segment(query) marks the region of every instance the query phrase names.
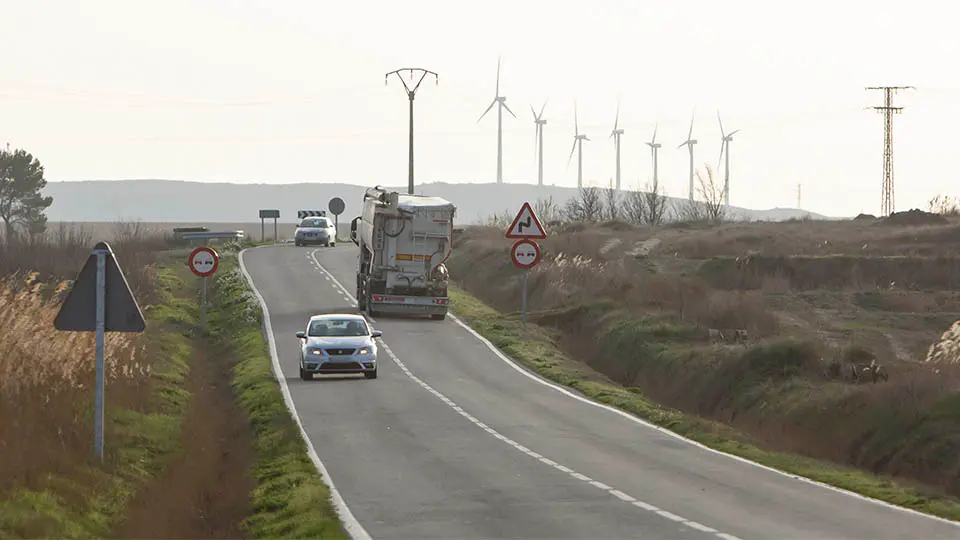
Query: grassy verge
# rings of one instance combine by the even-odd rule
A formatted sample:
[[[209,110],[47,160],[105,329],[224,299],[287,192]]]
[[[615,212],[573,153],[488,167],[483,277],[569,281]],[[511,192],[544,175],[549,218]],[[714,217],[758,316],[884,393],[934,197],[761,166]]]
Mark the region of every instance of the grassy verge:
[[[232,356],[236,360],[232,383],[241,408],[248,416],[255,435],[257,457],[252,473],[258,485],[251,494],[251,514],[244,523],[253,537],[272,537],[346,538],[331,502],[329,490],[311,461],[298,428],[284,402],[282,393],[272,371],[272,362],[263,333],[261,309],[246,280],[238,268],[237,255],[238,245],[220,247],[221,262],[215,282],[213,300],[215,304],[209,311],[209,331],[212,340],[224,354]]]
[[[628,412],[650,422],[720,451],[742,457],[761,464],[897,505],[954,520],[960,520],[960,501],[928,492],[923,488],[896,482],[855,469],[792,454],[765,451],[749,443],[745,435],[730,427],[658,405],[646,399],[635,390],[618,385],[588,380],[583,372],[590,369],[581,363],[582,369],[571,367],[577,365],[558,348],[549,334],[536,326],[528,323],[527,334],[522,336],[517,314],[503,314],[491,308],[458,287],[451,287],[453,312],[512,358],[547,378],[581,392],[585,396]]]
[[[160,268],[160,300],[145,315],[148,321],[147,347],[154,361],[151,373],[151,398],[145,412],[110,406],[110,385],[106,386],[105,433],[105,466],[90,463],[69,475],[49,474],[43,479],[43,489],[19,489],[0,502],[0,537],[22,538],[37,537],[69,538],[106,536],[114,524],[121,519],[132,496],[144,481],[159,474],[168,458],[179,450],[180,428],[189,396],[182,384],[187,373],[191,347],[184,330],[194,323],[195,314],[189,302],[178,298],[185,285],[170,268]],[[91,414],[92,404],[84,412]]]

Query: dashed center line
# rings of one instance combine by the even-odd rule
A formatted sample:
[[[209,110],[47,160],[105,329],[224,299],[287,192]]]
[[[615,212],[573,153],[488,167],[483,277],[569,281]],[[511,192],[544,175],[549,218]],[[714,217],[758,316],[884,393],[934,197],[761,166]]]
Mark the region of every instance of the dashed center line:
[[[381,347],[406,376],[449,406],[456,412],[481,429],[527,455],[557,470],[609,493],[615,497],[639,508],[705,533],[711,533],[724,540],[742,540],[736,536],[719,532],[715,529],[659,508],[639,500],[626,493],[591,478],[545,457],[500,433],[467,412],[453,401],[418,377],[405,365],[385,342],[381,339]],[[333,288],[350,302],[353,307],[357,305],[356,298],[327,270],[316,259],[316,250],[308,254],[318,271],[322,272]]]

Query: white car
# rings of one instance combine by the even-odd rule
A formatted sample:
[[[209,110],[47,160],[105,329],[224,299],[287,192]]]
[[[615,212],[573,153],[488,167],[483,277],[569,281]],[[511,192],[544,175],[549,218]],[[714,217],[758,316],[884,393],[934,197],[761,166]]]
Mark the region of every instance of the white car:
[[[336,229],[334,223],[327,217],[305,217],[297,226],[294,237],[294,242],[297,247],[309,245],[322,245],[325,247],[335,247],[336,241]]]
[[[300,342],[299,371],[302,380],[312,380],[314,374],[352,373],[356,374],[363,373],[367,379],[377,379],[377,345],[375,340],[383,335],[381,331],[372,329],[364,317],[358,314],[336,314],[313,315],[309,320],[305,331],[296,331],[296,336]]]

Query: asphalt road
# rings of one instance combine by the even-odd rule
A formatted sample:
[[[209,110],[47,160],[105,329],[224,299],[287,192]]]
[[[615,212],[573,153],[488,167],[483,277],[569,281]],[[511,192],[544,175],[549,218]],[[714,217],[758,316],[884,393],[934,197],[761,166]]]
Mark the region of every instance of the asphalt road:
[[[372,325],[384,332],[376,380],[343,377],[301,381],[298,376],[296,331],[302,329],[311,314],[339,309],[356,311],[353,299],[357,248],[349,243],[333,248],[264,247],[244,252],[243,263],[268,308],[280,363],[302,424],[337,490],[362,528],[371,538],[545,538],[612,539],[617,538],[722,539],[909,539],[960,538],[958,525],[887,506],[794,478],[708,450],[561,391],[507,362],[472,332],[451,320],[377,318]]]

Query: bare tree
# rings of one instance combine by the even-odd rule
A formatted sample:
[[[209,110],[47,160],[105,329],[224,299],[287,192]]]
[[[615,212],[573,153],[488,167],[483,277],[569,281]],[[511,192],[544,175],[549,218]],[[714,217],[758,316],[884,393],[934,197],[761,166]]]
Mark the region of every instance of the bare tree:
[[[622,211],[626,219],[631,223],[638,224],[642,224],[646,222],[647,209],[646,208],[646,198],[647,194],[637,190],[630,190],[624,195],[622,206]]]
[[[621,218],[621,201],[620,196],[616,189],[612,187],[608,187],[605,191],[603,210],[604,218],[608,221],[615,221]]]
[[[702,200],[703,219],[715,222],[723,221],[726,217],[727,209],[723,199],[723,191],[722,186],[715,181],[713,171],[709,164],[705,162],[706,177],[705,179],[699,170],[696,171],[696,176],[698,180],[697,192]]]
[[[568,200],[566,207],[566,211],[570,220],[584,222],[594,222],[600,219],[602,216],[603,207],[600,190],[595,187],[586,187],[579,190],[578,195]]]
[[[668,205],[668,200],[665,192],[656,180],[655,181],[651,184],[647,184],[647,190],[644,194],[644,220],[648,225],[657,226],[663,222]]]
[[[558,221],[561,219],[561,214],[559,204],[558,206],[551,195],[547,199],[538,198],[533,206],[535,212],[540,220],[544,223]]]
[[[937,195],[928,202],[929,212],[946,216],[956,216],[960,215],[960,200],[955,197],[941,195]]]

